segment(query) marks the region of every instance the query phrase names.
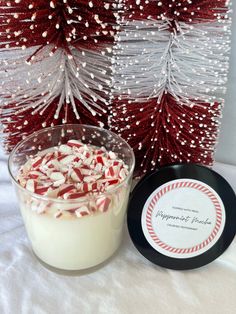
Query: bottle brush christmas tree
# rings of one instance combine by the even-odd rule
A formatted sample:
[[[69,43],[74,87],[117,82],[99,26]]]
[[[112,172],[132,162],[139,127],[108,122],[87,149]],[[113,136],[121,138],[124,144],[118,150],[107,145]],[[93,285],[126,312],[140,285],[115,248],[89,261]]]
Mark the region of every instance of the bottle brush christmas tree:
[[[119,134],[130,143],[136,154],[136,175],[139,176],[162,165],[178,162],[193,162],[209,165],[213,162],[215,145],[217,141],[228,69],[228,55],[230,48],[230,30],[229,1],[223,0],[108,0],[104,1],[96,0],[87,1],[83,0],[5,0],[0,2],[0,118],[5,147],[9,151],[25,136],[43,127],[65,123],[85,123],[109,128]]]

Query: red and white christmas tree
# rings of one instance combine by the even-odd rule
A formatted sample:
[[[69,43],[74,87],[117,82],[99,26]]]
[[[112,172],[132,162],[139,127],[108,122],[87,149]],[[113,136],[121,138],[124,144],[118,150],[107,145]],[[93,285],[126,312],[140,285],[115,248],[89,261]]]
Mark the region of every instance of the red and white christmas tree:
[[[110,119],[110,127],[126,139],[134,149],[137,161],[138,169],[140,175],[159,166],[177,162],[194,162],[209,165],[213,163],[215,145],[218,137],[219,121],[221,114],[228,68],[228,54],[230,47],[230,28],[231,20],[228,14],[228,1],[218,0],[180,0],[176,1],[168,0],[163,1],[149,0],[126,0],[122,17],[119,22],[121,32],[117,33],[114,51],[113,70],[114,78],[112,110],[113,114]]]
[[[22,138],[33,131],[56,124],[76,122],[99,125],[103,125],[106,115],[111,82],[110,71],[110,54],[116,28],[116,6],[112,0],[103,1],[97,0],[88,1],[84,0],[13,0],[5,1],[0,1],[0,70],[1,82],[0,86],[1,110],[1,121],[4,127],[5,142],[9,150]]]
[[[0,118],[6,148],[10,150],[20,139],[41,128],[63,123],[84,123],[108,127],[118,133],[129,142],[134,149],[137,161],[137,176],[162,165],[175,162],[194,162],[209,165],[213,162],[215,145],[217,140],[228,68],[228,54],[230,47],[230,32],[229,1],[223,0],[108,0],[104,1],[96,0],[87,1],[83,0],[0,0]]]

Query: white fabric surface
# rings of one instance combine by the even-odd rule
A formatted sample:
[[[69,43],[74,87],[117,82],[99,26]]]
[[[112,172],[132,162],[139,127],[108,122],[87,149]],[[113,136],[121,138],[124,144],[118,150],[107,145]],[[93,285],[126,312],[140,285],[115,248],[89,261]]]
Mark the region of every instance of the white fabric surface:
[[[152,264],[139,254],[132,244],[127,232],[125,231],[123,244],[117,254],[105,265],[95,272],[74,276],[70,276],[49,271],[40,264],[33,254],[22,221],[13,189],[9,181],[6,165],[6,158],[0,152],[0,314],[77,314],[98,313],[121,314],[155,314],[176,314],[212,313],[231,314],[236,313],[236,239],[222,256],[212,263],[202,268],[190,271],[174,271],[161,268]],[[229,181],[236,191],[236,167],[220,164],[216,164],[215,168]]]

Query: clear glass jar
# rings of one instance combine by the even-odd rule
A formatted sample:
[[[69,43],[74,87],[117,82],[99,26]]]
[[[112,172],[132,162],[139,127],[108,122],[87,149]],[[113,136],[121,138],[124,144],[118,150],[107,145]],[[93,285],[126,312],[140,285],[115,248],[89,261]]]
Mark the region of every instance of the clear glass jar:
[[[89,268],[102,263],[112,255],[120,245],[123,233],[124,219],[126,212],[135,161],[133,152],[129,145],[121,138],[117,135],[107,130],[91,126],[83,125],[67,125],[69,124],[44,129],[34,133],[18,144],[11,153],[9,157],[9,171],[18,196],[20,208],[25,225],[26,230],[34,252],[41,260],[47,264],[56,268],[67,270],[79,270]],[[125,180],[111,189],[103,195],[95,196],[87,196],[85,200],[76,199],[74,200],[62,200],[39,195],[29,191],[24,188],[18,183],[17,178],[21,166],[25,164],[27,160],[40,152],[65,143],[71,139],[75,139],[80,140],[84,143],[93,145],[99,147],[104,146],[106,149],[114,152],[128,165],[129,173]],[[102,198],[105,194],[111,201],[108,211],[104,212],[95,211],[92,215],[82,217],[78,217],[70,214],[70,209],[79,206],[81,201],[88,206],[96,204],[96,198]],[[55,218],[55,214],[58,210],[63,211],[63,216],[59,218]]]

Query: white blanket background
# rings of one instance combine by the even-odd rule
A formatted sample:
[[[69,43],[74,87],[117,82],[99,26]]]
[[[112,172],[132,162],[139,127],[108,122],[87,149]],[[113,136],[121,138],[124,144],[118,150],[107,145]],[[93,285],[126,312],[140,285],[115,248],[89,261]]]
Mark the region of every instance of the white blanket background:
[[[170,314],[191,314],[198,313],[231,314],[236,313],[236,239],[222,256],[212,263],[199,269],[190,271],[174,271],[161,268],[152,264],[139,254],[131,242],[126,228],[123,243],[119,251],[106,265],[94,272],[75,276],[70,276],[50,271],[41,265],[32,253],[21,218],[13,188],[10,183],[6,163],[6,157],[0,151],[0,314],[90,314],[106,313],[113,314]],[[218,164],[214,167],[229,181],[236,191],[236,167]]]

